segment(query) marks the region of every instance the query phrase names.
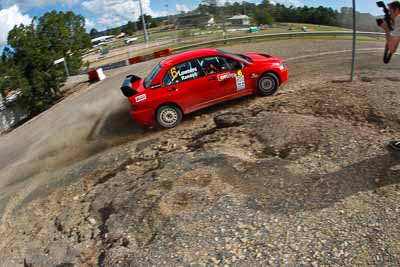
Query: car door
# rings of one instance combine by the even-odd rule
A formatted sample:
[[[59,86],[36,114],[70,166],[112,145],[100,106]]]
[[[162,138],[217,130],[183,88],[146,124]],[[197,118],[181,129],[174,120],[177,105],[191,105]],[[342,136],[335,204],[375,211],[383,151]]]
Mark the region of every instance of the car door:
[[[249,73],[247,69],[247,66],[239,61],[232,58],[226,57],[222,58],[226,61],[227,69],[229,69],[232,77],[229,81],[228,87],[229,86],[227,94],[231,95],[234,94],[246,94],[250,89],[251,91],[251,81]]]
[[[245,79],[244,70],[244,65],[240,62],[230,58],[221,56],[213,56],[211,57],[205,57],[198,60],[204,74],[208,81],[214,81],[215,84],[211,87],[212,92],[210,92],[211,100],[216,101],[225,99],[234,94],[240,93],[247,89],[247,83]]]
[[[216,100],[220,99],[230,94],[234,84],[232,80],[235,74],[229,68],[226,61],[223,57],[217,56],[210,56],[197,59],[200,67],[204,74],[205,80],[208,85],[208,102],[212,102]]]
[[[163,80],[163,88],[166,97],[169,101],[174,102],[180,105],[183,109],[185,113],[189,112],[193,110],[203,102],[205,101],[203,97],[204,93],[204,85],[203,74],[195,60],[190,60],[171,67],[166,73]]]

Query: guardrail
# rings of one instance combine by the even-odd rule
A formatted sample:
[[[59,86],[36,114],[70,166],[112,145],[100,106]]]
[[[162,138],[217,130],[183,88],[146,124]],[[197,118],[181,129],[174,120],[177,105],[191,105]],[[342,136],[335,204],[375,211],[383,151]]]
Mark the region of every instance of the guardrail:
[[[288,33],[266,34],[261,34],[238,37],[228,38],[209,41],[180,47],[174,49],[174,52],[177,52],[185,50],[194,48],[214,45],[223,44],[234,41],[246,41],[264,39],[287,38],[300,37],[331,36],[352,36],[353,32],[351,31],[322,31],[320,32],[292,32]],[[384,37],[385,33],[371,32],[357,32],[357,36],[362,36],[376,38]]]

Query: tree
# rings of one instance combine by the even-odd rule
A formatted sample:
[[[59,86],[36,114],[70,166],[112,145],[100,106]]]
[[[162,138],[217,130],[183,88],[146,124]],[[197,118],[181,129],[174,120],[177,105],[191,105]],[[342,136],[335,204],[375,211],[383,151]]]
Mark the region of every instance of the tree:
[[[263,0],[260,5],[260,6],[268,8],[273,8],[273,4],[268,0]]]
[[[90,30],[90,36],[92,37],[96,37],[98,34],[99,33],[97,29],[93,28]]]
[[[128,35],[132,35],[133,33],[137,31],[137,27],[135,22],[129,21],[128,21],[127,25],[123,28],[123,32],[124,32]]]
[[[199,6],[201,13],[205,14],[206,13],[214,15],[216,15],[218,11],[218,1],[216,0],[202,0],[200,6]]]
[[[254,18],[257,24],[260,25],[269,25],[273,23],[273,19],[271,15],[269,13],[267,8],[263,7],[258,9],[257,9],[254,14]]]
[[[150,15],[144,14],[145,22],[148,28],[153,28],[158,26],[158,22]],[[138,19],[137,26],[138,30],[143,30],[142,16],[141,18],[141,15]]]
[[[107,34],[110,35],[119,35],[121,33],[121,29],[122,28],[118,27],[116,28],[115,28],[107,30]]]
[[[21,89],[23,93],[21,101],[31,114],[29,115],[35,115],[50,107],[59,96],[59,90],[66,78],[66,76],[63,66],[54,66],[54,61],[60,58],[64,57],[68,63],[70,70],[72,74],[78,73],[82,64],[81,53],[83,49],[91,47],[90,35],[85,32],[85,18],[72,12],[52,12],[44,14],[41,18],[35,18],[30,25],[25,25],[15,26],[10,32],[8,36],[8,43],[11,48],[6,51],[8,54],[2,57],[7,59],[8,70],[6,74],[14,84],[9,85],[14,89]]]

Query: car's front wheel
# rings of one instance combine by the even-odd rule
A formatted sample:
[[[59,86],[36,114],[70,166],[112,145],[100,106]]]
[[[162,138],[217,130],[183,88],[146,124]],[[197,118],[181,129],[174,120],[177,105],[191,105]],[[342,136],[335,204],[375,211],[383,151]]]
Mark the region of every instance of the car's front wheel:
[[[257,85],[257,89],[258,93],[262,96],[270,96],[274,94],[278,89],[280,85],[279,79],[276,74],[272,73],[264,73],[259,80]]]
[[[178,107],[174,105],[169,104],[162,106],[157,110],[156,115],[157,124],[161,127],[164,128],[173,128],[177,126],[182,120],[183,114],[182,116],[182,112],[179,107]]]

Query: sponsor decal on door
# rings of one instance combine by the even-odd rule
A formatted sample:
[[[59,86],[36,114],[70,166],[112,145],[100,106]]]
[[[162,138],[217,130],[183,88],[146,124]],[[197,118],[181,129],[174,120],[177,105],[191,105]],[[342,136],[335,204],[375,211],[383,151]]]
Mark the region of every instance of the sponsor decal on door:
[[[246,89],[245,80],[242,70],[238,70],[236,78],[236,87],[238,92]]]

